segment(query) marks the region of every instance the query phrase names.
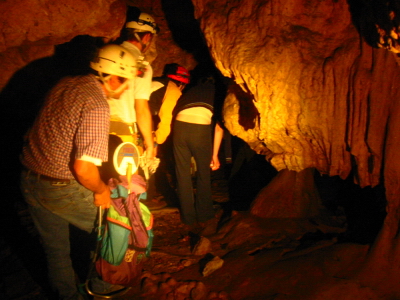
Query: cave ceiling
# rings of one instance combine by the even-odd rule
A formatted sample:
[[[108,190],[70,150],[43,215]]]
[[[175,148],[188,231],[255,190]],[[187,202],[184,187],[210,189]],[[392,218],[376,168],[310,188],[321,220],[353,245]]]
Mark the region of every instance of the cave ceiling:
[[[199,52],[206,48],[214,63],[224,76],[232,79],[232,84],[224,103],[224,124],[231,133],[247,142],[258,153],[264,154],[277,170],[287,169],[297,171],[312,167],[324,174],[346,178],[352,172],[356,182],[363,186],[379,184],[386,161],[397,157],[394,150],[397,146],[399,85],[400,73],[394,52],[398,52],[397,31],[386,27],[387,22],[371,28],[371,22],[360,23],[359,8],[370,1],[320,0],[253,0],[249,1],[179,0],[171,2],[162,0],[134,1],[106,0],[102,1],[84,0],[44,1],[35,0],[10,1],[0,1],[2,16],[0,46],[3,75],[0,85],[4,87],[15,72],[36,59],[52,55],[55,45],[67,42],[77,35],[101,36],[108,40],[115,38],[124,23],[126,2],[152,14],[161,28],[151,60],[156,75],[160,75],[166,63],[177,62],[192,70],[200,60]],[[400,164],[391,162],[387,168],[397,175]],[[389,21],[397,22],[397,15],[386,11]],[[372,31],[379,42],[371,47]]]

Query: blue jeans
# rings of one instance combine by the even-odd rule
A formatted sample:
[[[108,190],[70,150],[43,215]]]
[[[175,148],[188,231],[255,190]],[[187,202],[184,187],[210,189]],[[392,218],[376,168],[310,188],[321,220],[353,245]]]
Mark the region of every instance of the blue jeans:
[[[93,192],[85,188],[73,179],[69,184],[58,186],[51,183],[28,171],[23,171],[21,175],[21,189],[26,201],[29,206],[29,210],[36,228],[40,234],[47,260],[50,283],[60,299],[80,299],[76,285],[75,276],[70,255],[69,224],[71,224],[90,233],[94,229],[96,219],[97,209],[93,202]]]

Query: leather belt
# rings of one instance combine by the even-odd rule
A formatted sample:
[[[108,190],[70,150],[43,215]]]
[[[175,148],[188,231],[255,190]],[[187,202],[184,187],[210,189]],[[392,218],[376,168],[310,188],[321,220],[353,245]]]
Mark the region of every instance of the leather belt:
[[[55,178],[37,173],[33,171],[26,168],[23,168],[29,173],[27,174],[31,174],[42,180],[48,181],[53,183],[51,184],[56,184],[63,185],[68,184],[72,182],[72,180],[68,179],[61,179]]]

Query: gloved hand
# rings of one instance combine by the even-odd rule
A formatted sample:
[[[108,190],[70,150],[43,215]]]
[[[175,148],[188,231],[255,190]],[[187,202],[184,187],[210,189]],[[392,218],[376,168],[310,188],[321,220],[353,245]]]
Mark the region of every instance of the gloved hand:
[[[144,169],[148,168],[150,161],[154,158],[148,158],[146,154],[147,152],[145,151],[141,157],[140,155],[139,162],[139,166],[143,169]]]
[[[159,164],[159,159],[155,157],[153,156],[155,155],[148,155],[149,152],[146,150],[141,157],[140,161],[139,162],[140,166],[144,172],[146,180],[150,179],[149,178],[149,172],[154,173],[156,170]]]
[[[155,157],[152,163],[149,167],[149,171],[152,173],[155,173],[160,163],[160,159],[156,157],[156,159]]]

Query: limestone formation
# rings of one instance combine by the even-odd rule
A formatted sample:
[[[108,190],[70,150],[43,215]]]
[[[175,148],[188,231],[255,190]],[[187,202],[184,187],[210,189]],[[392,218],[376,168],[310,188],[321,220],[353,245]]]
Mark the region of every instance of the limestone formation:
[[[352,21],[347,1],[244,1],[229,5],[219,2],[204,0],[195,0],[196,16],[199,20],[215,63],[225,76],[232,77],[241,88],[252,95],[259,117],[254,128],[246,130],[238,124],[239,103],[234,94],[229,94],[225,102],[225,123],[231,133],[240,137],[259,153],[269,150],[273,153],[270,161],[277,170],[287,169],[297,171],[314,166],[322,173],[347,177],[352,167],[356,168],[356,180],[361,186],[376,185],[380,180],[385,139],[385,132],[389,117],[389,108],[398,96],[399,88],[397,84],[399,72],[393,55],[383,50],[372,49],[362,41]]]

